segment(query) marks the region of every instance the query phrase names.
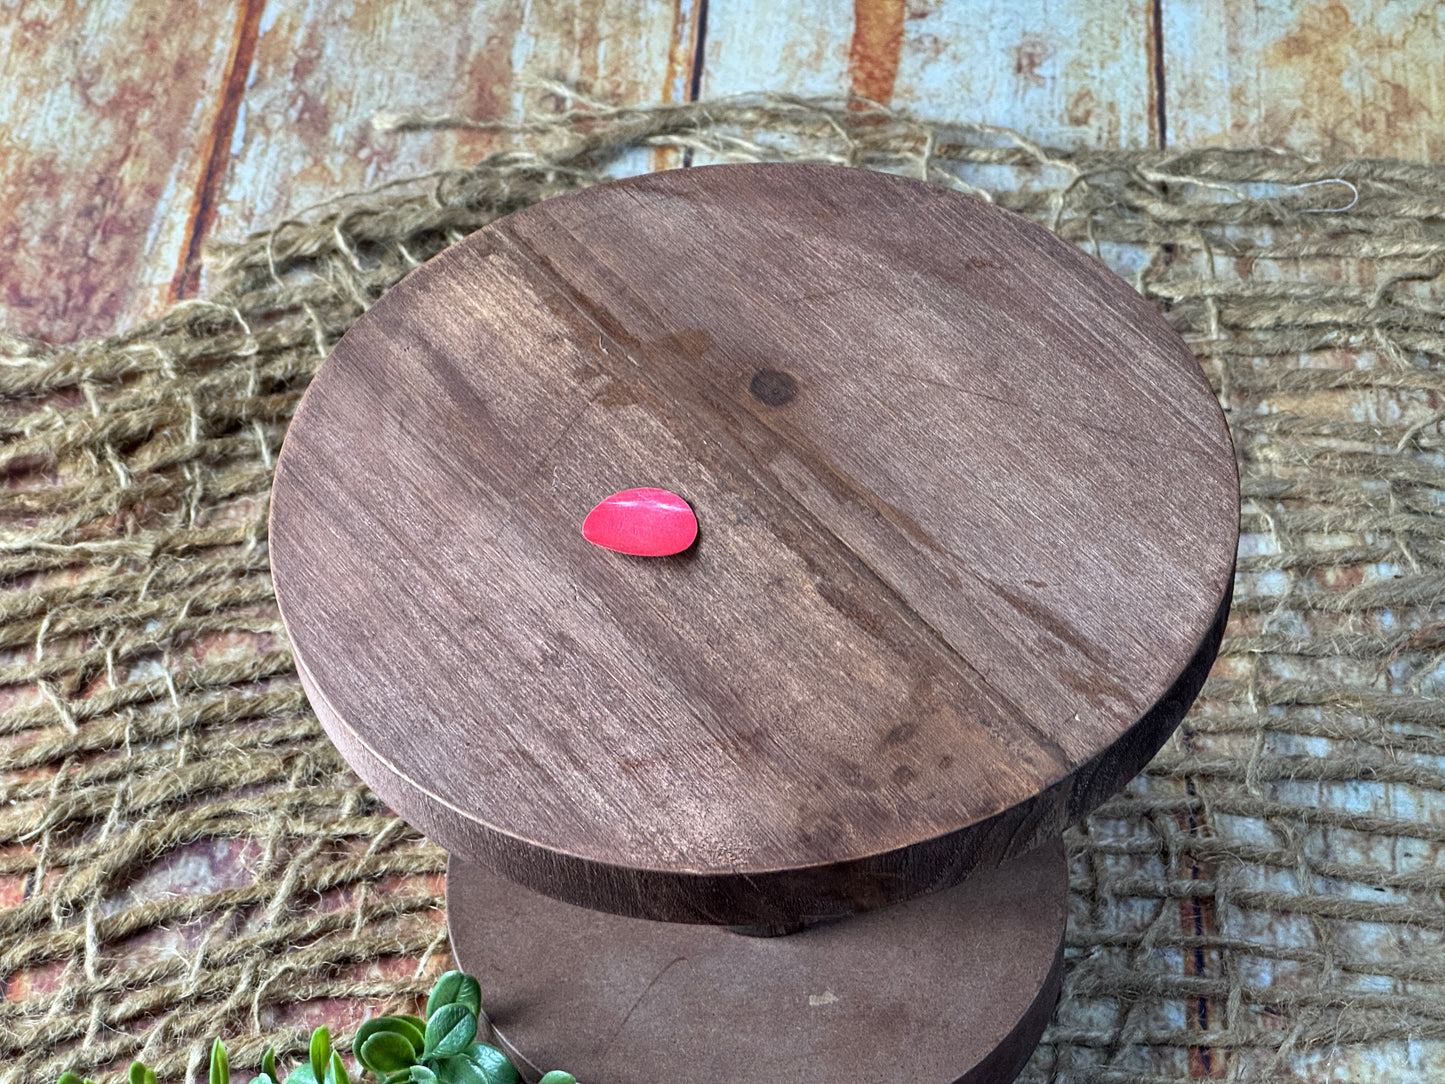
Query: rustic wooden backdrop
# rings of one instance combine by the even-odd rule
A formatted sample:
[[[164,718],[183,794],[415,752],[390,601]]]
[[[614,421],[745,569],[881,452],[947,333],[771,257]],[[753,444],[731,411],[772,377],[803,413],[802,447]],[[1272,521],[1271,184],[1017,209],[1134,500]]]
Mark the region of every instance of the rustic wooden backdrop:
[[[495,145],[496,137],[477,132],[412,134],[373,131],[370,118],[381,109],[445,109],[504,119],[535,98],[524,78],[557,78],[621,103],[664,101],[763,89],[809,94],[857,94],[933,116],[994,122],[1058,145],[1130,146],[1278,145],[1323,155],[1445,157],[1445,7],[1433,0],[1350,3],[1315,0],[1134,0],[1065,4],[1047,0],[591,0],[20,0],[0,10],[0,331],[59,341],[128,327],[200,289],[197,255],[208,236],[234,238],[335,193],[442,165],[466,163]]]

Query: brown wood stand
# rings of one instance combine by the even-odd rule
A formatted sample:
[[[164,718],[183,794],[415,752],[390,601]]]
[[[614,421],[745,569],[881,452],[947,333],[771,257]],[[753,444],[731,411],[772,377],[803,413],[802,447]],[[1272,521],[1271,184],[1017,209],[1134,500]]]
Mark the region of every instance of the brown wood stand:
[[[448,874],[449,927],[458,964],[479,977],[492,1023],[515,1063],[537,1074],[565,1066],[581,1080],[594,1082],[703,1080],[720,1084],[820,1080],[899,1084],[921,1080],[996,1084],[1011,1081],[1031,1055],[1058,999],[1068,884],[1062,848],[1056,841],[960,885],[866,915],[828,921],[782,938],[746,938],[719,927],[649,922],[583,909],[542,897],[483,869],[453,859]]]
[[[556,198],[492,224],[412,273],[348,331],[307,393],[281,451],[272,503],[272,571],[303,684],[328,734],[377,794],[454,855],[447,902],[457,959],[481,981],[491,1015],[523,1065],[573,1070],[585,1084],[700,1078],[718,1082],[1011,1080],[1040,1034],[1057,991],[1066,894],[1059,833],[1136,775],[1169,736],[1200,689],[1224,632],[1238,529],[1238,487],[1230,438],[1216,399],[1187,347],[1137,293],[1075,247],[988,203],[906,179],[838,167],[753,165],[656,173]],[[673,558],[631,558],[587,544],[579,527],[597,500],[636,486],[664,487],[688,499],[701,525],[695,545]],[[745,937],[727,929],[791,930],[785,937]]]

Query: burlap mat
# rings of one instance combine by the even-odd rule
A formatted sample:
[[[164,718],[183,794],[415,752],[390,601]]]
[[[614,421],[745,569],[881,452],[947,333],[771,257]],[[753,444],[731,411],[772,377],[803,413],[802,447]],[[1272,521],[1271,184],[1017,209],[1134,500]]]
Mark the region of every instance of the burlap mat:
[[[265,517],[272,464],[299,394],[343,329],[409,268],[497,215],[584,184],[639,146],[678,146],[700,161],[802,158],[888,169],[974,189],[1040,220],[1109,261],[1158,304],[1195,348],[1228,407],[1243,472],[1244,532],[1233,624],[1201,704],[1150,769],[1071,836],[1073,904],[1064,999],[1026,1080],[1169,1081],[1186,1078],[1400,1081],[1445,1078],[1445,738],[1439,692],[1445,646],[1442,404],[1445,333],[1438,278],[1445,263],[1445,169],[1376,160],[1322,165],[1279,153],[1053,152],[979,125],[926,126],[895,117],[768,99],[648,111],[589,110],[514,132],[517,151],[401,188],[351,198],[215,255],[213,293],[125,336],[60,348],[3,342],[3,678],[0,886],[0,1082],[51,1081],[63,1066],[89,1071],[140,1055],[178,1079],[216,1032],[235,1037],[231,1062],[251,1074],[265,1042],[298,1053],[304,1024],[330,1020],[343,1033],[375,1006],[402,1007],[446,961],[440,851],[392,817],[346,769],[305,704],[277,616],[268,575]]]

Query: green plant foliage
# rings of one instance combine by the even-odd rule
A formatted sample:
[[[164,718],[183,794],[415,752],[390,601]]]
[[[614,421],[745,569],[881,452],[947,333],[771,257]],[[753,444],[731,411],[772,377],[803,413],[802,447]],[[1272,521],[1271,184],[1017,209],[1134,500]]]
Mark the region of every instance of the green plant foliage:
[[[353,1054],[363,1066],[372,1067],[368,1056],[363,1054],[371,1039],[378,1036],[390,1036],[374,1048],[380,1057],[384,1057],[383,1051],[396,1051],[398,1057],[405,1058],[403,1065],[411,1065],[421,1056],[424,1049],[426,1021],[413,1016],[396,1015],[370,1019],[361,1025],[353,1042]],[[406,1045],[405,1051],[398,1046],[398,1042]],[[382,1069],[383,1072],[394,1072],[394,1069]]]
[[[413,1066],[421,1053],[403,1035],[387,1030],[380,1030],[373,1033],[365,1042],[354,1048],[355,1057],[363,1066],[378,1074],[392,1074]]]
[[[442,1007],[451,1004],[460,1004],[466,1007],[474,1017],[481,1017],[481,999],[479,982],[471,976],[459,971],[451,971],[440,977],[429,998],[426,1009],[428,1020]]]
[[[282,1084],[276,1067],[274,1049],[268,1048],[264,1054],[262,1060],[260,1073],[251,1080],[249,1084]]]
[[[455,970],[438,979],[427,1002],[426,1019],[401,1014],[374,1018],[361,1024],[350,1047],[360,1070],[382,1084],[521,1084],[521,1077],[500,1049],[476,1039],[482,1020],[480,987],[474,977]],[[312,1032],[307,1059],[282,1080],[274,1050],[268,1049],[262,1057],[260,1071],[248,1084],[351,1084],[351,1077],[340,1052],[332,1048],[329,1029],[323,1026]],[[209,1084],[230,1084],[229,1060],[223,1041],[217,1037],[211,1049]],[[158,1084],[155,1073],[137,1061],[131,1065],[126,1084]],[[543,1076],[541,1084],[578,1084],[571,1074],[555,1070]],[[96,1084],[71,1072],[64,1072],[56,1084]]]
[[[209,1073],[209,1084],[229,1084],[229,1064],[227,1054],[222,1040],[218,1037],[214,1041],[211,1053]]]
[[[465,1005],[453,1003],[442,1006],[434,1015],[428,1017],[423,1058],[447,1058],[461,1053],[474,1040],[479,1020]]]
[[[309,1049],[310,1064],[314,1078],[318,1083],[324,1081],[332,1052],[330,1042],[329,1029],[323,1026],[314,1030],[312,1036]]]
[[[434,1067],[440,1084],[520,1084],[520,1078],[515,1069],[500,1050],[484,1043],[472,1043],[462,1053],[441,1059]]]

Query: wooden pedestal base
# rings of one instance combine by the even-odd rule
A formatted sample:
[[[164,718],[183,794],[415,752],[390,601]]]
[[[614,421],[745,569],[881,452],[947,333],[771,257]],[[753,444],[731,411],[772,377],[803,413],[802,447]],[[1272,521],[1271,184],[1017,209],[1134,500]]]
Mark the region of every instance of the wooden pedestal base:
[[[535,894],[479,867],[452,860],[448,875],[449,927],[458,964],[481,981],[484,1004],[507,1052],[531,1079],[552,1068],[567,1069],[586,1084],[647,1084],[687,1080],[723,1084],[783,1084],[820,1080],[874,1084],[1003,1084],[1014,1079],[1034,1049],[1056,1003],[1061,979],[1067,879],[1062,844],[1055,841],[961,885],[873,913],[816,925],[786,937],[742,937],[723,928],[652,922],[585,910]]]

